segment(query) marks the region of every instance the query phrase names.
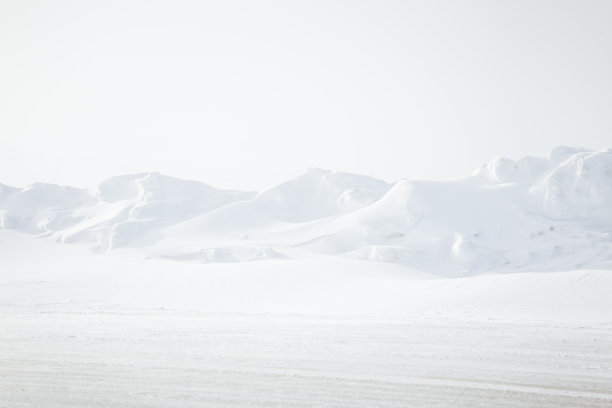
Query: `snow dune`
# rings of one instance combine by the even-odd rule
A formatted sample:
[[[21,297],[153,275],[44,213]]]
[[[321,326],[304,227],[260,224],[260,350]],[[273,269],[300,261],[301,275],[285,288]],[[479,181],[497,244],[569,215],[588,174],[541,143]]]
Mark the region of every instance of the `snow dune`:
[[[391,183],[357,175],[318,169],[259,193],[220,190],[201,183],[150,173],[110,178],[94,191],[38,183],[23,189],[0,184],[0,407],[95,407],[384,407],[609,407],[612,403],[612,151],[556,148],[546,158],[496,159],[462,179],[439,182],[401,180]]]
[[[293,259],[323,254],[397,264],[445,276],[462,276],[490,271],[507,272],[608,268],[612,266],[612,152],[560,147],[553,150],[544,158],[526,157],[516,161],[504,158],[497,158],[481,166],[470,177],[442,182],[401,180],[391,183],[365,176],[312,168],[306,174],[259,193],[222,190],[194,181],[183,180],[154,173],[121,176],[108,179],[95,191],[38,183],[23,189],[2,185],[0,189],[0,228],[49,238],[55,241],[85,244],[98,253],[125,248],[136,248],[147,256],[194,262],[240,262],[264,259]]]

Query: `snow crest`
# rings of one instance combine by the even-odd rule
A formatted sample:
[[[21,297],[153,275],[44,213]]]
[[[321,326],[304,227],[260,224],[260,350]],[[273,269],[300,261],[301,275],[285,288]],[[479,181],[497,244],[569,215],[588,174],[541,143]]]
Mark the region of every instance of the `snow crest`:
[[[445,276],[459,276],[493,271],[502,272],[612,267],[612,150],[592,151],[580,148],[558,147],[542,158],[528,157],[517,160],[498,158],[477,168],[470,177],[443,182],[402,180],[391,183],[365,176],[313,168],[305,174],[259,193],[217,189],[202,183],[149,173],[113,177],[103,182],[96,191],[39,183],[21,189],[0,184],[0,228],[48,238],[60,242],[85,244],[99,253],[123,248],[137,248],[148,256],[195,262],[243,262],[272,258],[279,259],[303,257],[313,253],[325,254],[404,265]]]

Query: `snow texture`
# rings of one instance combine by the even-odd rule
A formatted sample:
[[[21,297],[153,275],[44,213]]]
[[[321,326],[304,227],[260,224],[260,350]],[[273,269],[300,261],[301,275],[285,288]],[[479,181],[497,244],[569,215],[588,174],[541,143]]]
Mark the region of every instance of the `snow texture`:
[[[38,183],[23,189],[0,185],[0,228],[48,238],[60,242],[85,244],[98,253],[125,248],[137,248],[147,256],[194,262],[241,262],[265,259],[291,259],[323,254],[398,264],[444,276],[465,276],[489,271],[508,272],[610,268],[612,263],[612,151],[594,151],[559,146],[544,158],[526,157],[516,161],[505,158],[497,158],[479,167],[469,178],[441,182],[401,180],[391,183],[365,176],[312,168],[305,174],[259,193],[222,190],[194,181],[183,180],[154,173],[121,176],[108,179],[95,191]]]
[[[392,183],[352,174],[318,169],[259,193],[215,189],[205,184],[151,173],[113,177],[95,191],[38,183],[22,189],[0,184],[0,407],[141,407],[516,407],[611,407],[612,397],[612,151],[563,148],[554,149],[546,158],[495,159],[464,179],[439,182],[402,180]]]
[[[297,261],[275,260],[204,264],[157,259],[144,260],[132,251],[114,251],[98,256],[77,245],[61,245],[7,230],[0,232],[0,407],[161,407],[373,407],[609,407],[612,402],[612,275],[609,270],[584,270],[552,273],[533,272],[440,279],[391,263],[375,263],[334,256],[314,256]]]

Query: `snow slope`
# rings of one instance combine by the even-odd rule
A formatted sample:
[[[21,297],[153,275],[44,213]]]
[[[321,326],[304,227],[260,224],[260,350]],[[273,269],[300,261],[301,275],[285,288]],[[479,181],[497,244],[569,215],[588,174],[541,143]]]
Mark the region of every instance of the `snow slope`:
[[[219,190],[202,183],[165,176],[155,173],[144,173],[110,178],[101,184],[96,192],[48,184],[37,183],[22,190],[6,186],[0,191],[0,222],[3,228],[40,236],[48,236],[57,241],[71,243],[84,243],[99,251],[105,251],[120,247],[141,247],[149,245],[160,238],[164,227],[183,221],[232,202],[253,197],[254,193]]]
[[[516,161],[499,157],[481,166],[468,178],[441,182],[400,180],[391,184],[370,177],[312,168],[306,174],[259,193],[219,190],[201,183],[173,178],[152,173],[114,177],[102,183],[96,192],[45,184],[35,184],[24,189],[5,186],[0,187],[0,227],[63,242],[85,244],[99,252],[135,247],[147,256],[203,263],[302,258],[322,254],[397,264],[445,276],[461,276],[492,271],[507,272],[612,268],[612,152],[558,147],[545,158],[526,157]]]
[[[151,173],[111,178],[94,191],[42,184],[20,189],[0,184],[0,407],[24,407],[298,407],[609,407],[612,403],[612,282],[611,151],[557,148],[547,158],[495,159],[464,179],[440,182],[402,180],[392,183],[339,172],[316,170],[260,193],[230,191]]]
[[[612,274],[606,270],[585,270],[550,273],[535,272],[439,279],[398,265],[368,262],[342,257],[318,255],[296,261],[264,260],[260,262],[195,264],[158,259],[143,260],[135,251],[114,251],[98,256],[77,245],[61,245],[5,229],[0,238],[0,407],[152,407],[372,407],[609,407],[612,402]]]
[[[162,259],[143,260],[137,253],[115,251],[102,255],[91,254],[84,248],[76,246],[63,246],[11,231],[0,231],[0,259],[3,271],[0,275],[0,304],[15,307],[37,304],[64,311],[111,311],[116,307],[122,309],[158,309],[187,311],[237,313],[264,313],[384,316],[388,317],[441,315],[447,317],[582,323],[612,322],[612,274],[605,270],[586,270],[550,273],[536,272],[509,274],[496,274],[450,279],[421,272],[392,264],[380,264],[347,258],[319,255],[297,261],[265,260],[255,263],[212,263],[208,264],[180,263]]]

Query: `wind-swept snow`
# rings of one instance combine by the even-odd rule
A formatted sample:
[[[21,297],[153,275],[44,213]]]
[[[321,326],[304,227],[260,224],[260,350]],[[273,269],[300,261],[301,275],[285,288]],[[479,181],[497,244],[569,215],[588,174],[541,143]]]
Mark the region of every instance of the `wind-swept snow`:
[[[102,183],[96,192],[45,184],[35,184],[24,189],[5,186],[0,190],[0,226],[32,235],[45,235],[56,241],[85,244],[99,252],[123,248],[138,248],[148,257],[159,257],[195,262],[237,262],[275,258],[292,258],[323,254],[398,264],[442,275],[457,276],[490,271],[508,272],[608,268],[612,267],[612,152],[558,147],[545,158],[526,157],[516,161],[499,157],[481,166],[469,178],[440,182],[401,180],[390,184],[370,177],[312,168],[306,174],[259,193],[220,190],[201,183],[150,173],[114,177]]]
[[[0,407],[16,407],[270,407],[406,407],[609,407],[612,403],[612,151],[557,148],[545,158],[495,159],[466,178],[440,182],[401,180],[389,183],[364,176],[317,169],[259,193],[222,190],[200,183],[149,173],[110,178],[95,191],[38,183],[23,189],[0,185]]]
[[[204,406],[211,407],[325,406],[336,407],[406,406],[501,407],[608,407],[612,402],[610,383],[612,379],[612,275],[608,269],[545,273],[495,274],[458,279],[438,278],[389,263],[375,263],[333,256],[314,256],[298,261],[274,260],[246,263],[195,264],[158,259],[143,260],[132,251],[117,251],[97,256],[78,246],[59,245],[12,231],[0,232],[0,407],[164,407]]]

